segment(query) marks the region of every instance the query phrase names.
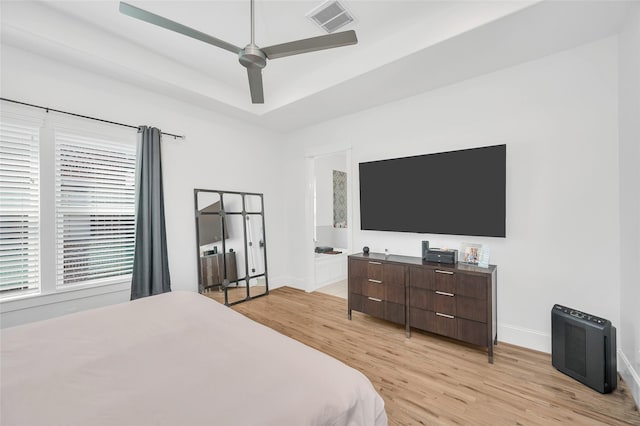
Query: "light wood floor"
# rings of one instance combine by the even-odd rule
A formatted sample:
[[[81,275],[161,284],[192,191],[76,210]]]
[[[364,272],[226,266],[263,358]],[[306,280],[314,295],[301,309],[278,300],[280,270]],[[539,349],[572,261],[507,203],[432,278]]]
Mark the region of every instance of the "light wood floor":
[[[268,296],[236,305],[233,309],[280,332],[330,355],[364,373],[384,399],[390,425],[472,424],[477,425],[640,425],[640,416],[624,383],[619,381],[618,389],[612,394],[602,395],[552,368],[550,355],[502,343],[495,348],[494,364],[488,364],[486,353],[482,349],[414,330],[411,338],[406,338],[403,327],[354,312],[352,322],[347,319],[347,300],[320,293],[309,293],[285,287],[270,291]]]
[[[348,285],[347,280],[341,280],[343,281],[336,282],[320,288],[314,291],[322,293],[339,297],[346,299],[348,298]]]
[[[228,299],[229,303],[232,303],[246,299],[246,287],[232,287],[234,286],[228,288]],[[219,287],[206,290],[204,295],[213,299],[220,303],[224,303],[224,291],[220,290]],[[250,296],[263,295],[266,291],[266,286],[251,286],[250,289]]]

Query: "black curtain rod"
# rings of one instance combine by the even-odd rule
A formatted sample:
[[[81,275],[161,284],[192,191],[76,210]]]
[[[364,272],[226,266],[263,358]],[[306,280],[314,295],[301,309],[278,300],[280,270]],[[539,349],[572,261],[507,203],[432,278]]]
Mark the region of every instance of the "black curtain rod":
[[[0,100],[45,110],[47,113],[51,111],[59,113],[92,120],[106,123],[135,129],[139,129],[139,126],[135,126],[102,119],[69,112],[27,103],[6,98],[0,97]],[[164,135],[173,137],[175,139],[179,138],[184,140],[184,136],[173,134],[172,133],[160,132]]]

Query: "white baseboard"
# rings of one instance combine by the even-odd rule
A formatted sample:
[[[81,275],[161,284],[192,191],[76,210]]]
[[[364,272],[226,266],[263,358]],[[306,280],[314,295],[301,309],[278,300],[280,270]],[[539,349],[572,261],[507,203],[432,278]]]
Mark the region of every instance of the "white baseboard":
[[[317,282],[313,288],[309,289],[305,290],[310,293],[311,292],[317,291],[319,289],[328,285],[344,281],[348,278],[347,277],[343,277],[337,276],[339,277],[334,277],[326,280],[323,282]]]
[[[332,283],[340,281],[346,279],[346,277],[341,277],[328,279],[326,282],[314,283],[314,286],[310,288],[307,280],[303,278],[297,278],[288,276],[286,277],[277,277],[269,280],[269,285],[270,289],[274,289],[285,286],[297,289],[302,290],[308,293],[315,291],[320,288]]]
[[[269,279],[269,286],[270,290],[272,290],[281,287],[286,286],[306,291],[305,280],[296,278],[289,276],[283,276],[279,277],[274,277]]]
[[[627,385],[635,401],[637,407],[640,407],[640,376],[636,370],[633,367],[624,353],[620,348],[618,351],[618,370],[623,379]]]
[[[503,342],[531,349],[547,353],[551,353],[551,338],[550,334],[540,332],[536,330],[520,327],[508,324],[500,324],[499,322],[497,336],[499,342]]]

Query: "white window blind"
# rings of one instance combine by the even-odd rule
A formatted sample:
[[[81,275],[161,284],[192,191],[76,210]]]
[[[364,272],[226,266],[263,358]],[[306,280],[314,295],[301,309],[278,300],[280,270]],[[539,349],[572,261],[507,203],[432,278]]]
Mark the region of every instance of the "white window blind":
[[[103,283],[111,280],[129,278],[132,271],[135,231],[135,145],[130,143],[115,143],[111,140],[101,139],[57,130],[55,135],[56,153],[56,223],[57,245],[57,287]]]
[[[39,287],[39,236],[40,232],[39,207],[39,127],[19,124],[3,119],[0,122],[0,298],[37,291]]]

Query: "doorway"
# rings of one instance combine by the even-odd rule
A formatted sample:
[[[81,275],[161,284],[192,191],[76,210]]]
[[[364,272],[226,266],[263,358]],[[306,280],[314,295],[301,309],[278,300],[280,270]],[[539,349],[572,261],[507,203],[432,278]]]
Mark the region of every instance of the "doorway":
[[[307,223],[313,244],[308,249],[309,269],[307,291],[319,291],[337,296],[346,298],[347,257],[351,250],[352,237],[351,226],[351,207],[352,201],[351,186],[350,149],[318,154],[307,158],[308,178],[310,182],[308,198],[310,206]]]

